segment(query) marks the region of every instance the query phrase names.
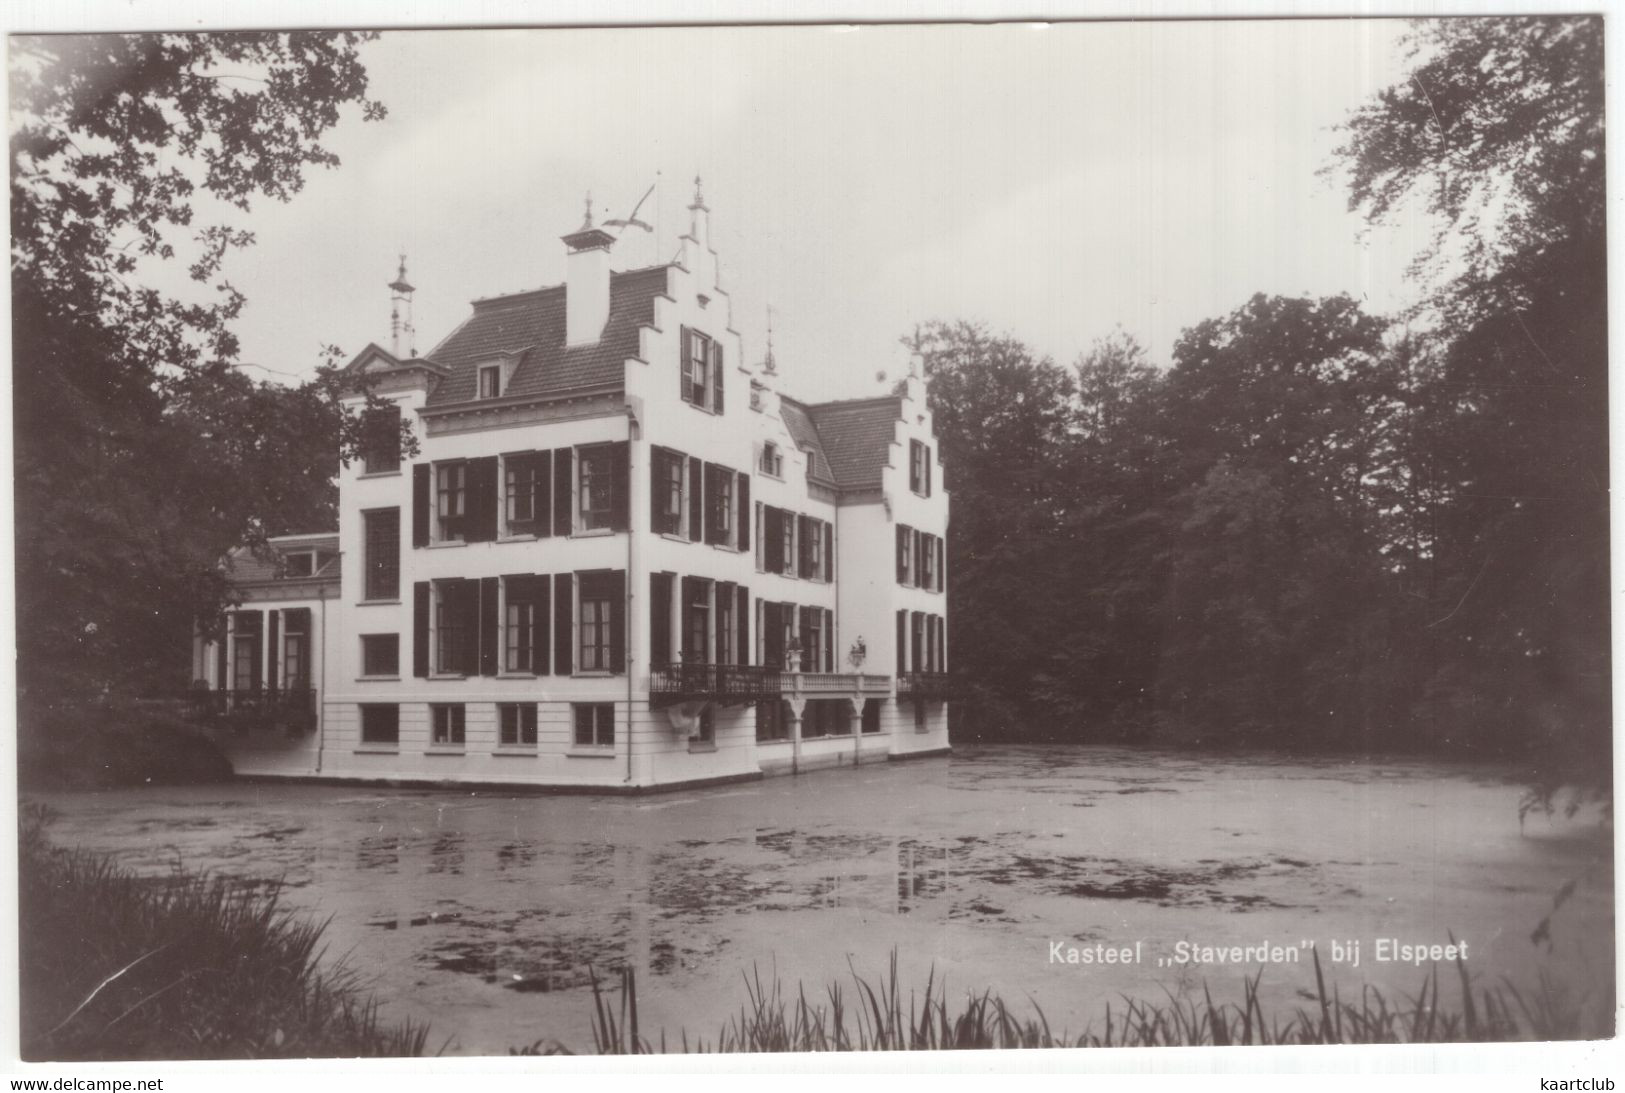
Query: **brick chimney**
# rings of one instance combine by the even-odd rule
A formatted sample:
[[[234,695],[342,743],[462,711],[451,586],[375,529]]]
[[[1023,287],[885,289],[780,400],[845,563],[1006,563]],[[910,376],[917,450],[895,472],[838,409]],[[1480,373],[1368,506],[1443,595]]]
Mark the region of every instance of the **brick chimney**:
[[[592,225],[591,199],[589,194],[585,219],[580,229],[561,238],[568,249],[566,287],[566,343],[569,348],[599,343],[608,318],[610,305],[610,276],[609,253],[615,237]]]

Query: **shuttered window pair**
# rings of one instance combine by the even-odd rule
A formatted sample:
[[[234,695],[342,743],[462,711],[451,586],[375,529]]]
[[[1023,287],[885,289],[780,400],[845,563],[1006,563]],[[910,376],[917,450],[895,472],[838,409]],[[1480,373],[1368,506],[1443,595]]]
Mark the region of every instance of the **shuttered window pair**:
[[[414,676],[425,677],[432,674],[495,675],[500,671],[535,674],[620,673],[625,671],[624,571],[597,571],[578,574],[534,575],[418,582],[414,588]]]
[[[436,543],[493,541],[505,535],[561,536],[600,530],[622,531],[629,529],[629,444],[623,441],[415,465],[413,469],[413,547],[420,548]]]
[[[946,672],[946,632],[945,619],[938,615],[906,610],[896,611],[896,672],[899,677],[914,672]]]
[[[900,524],[896,530],[896,580],[901,585],[920,588],[934,592],[944,592],[945,542],[940,537]]]

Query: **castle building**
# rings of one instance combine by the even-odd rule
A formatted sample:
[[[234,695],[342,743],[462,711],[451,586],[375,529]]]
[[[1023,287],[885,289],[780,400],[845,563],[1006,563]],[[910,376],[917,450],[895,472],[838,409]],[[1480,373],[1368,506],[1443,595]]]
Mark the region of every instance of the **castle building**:
[[[886,397],[813,404],[780,393],[771,348],[760,366],[747,364],[709,241],[709,212],[697,188],[680,254],[668,265],[612,271],[615,237],[590,221],[565,237],[565,284],[477,301],[463,323],[421,357],[410,343],[411,286],[400,271],[391,349],[369,344],[349,365],[374,443],[339,475],[339,531],[272,540],[283,561],[270,565],[238,551],[232,573],[244,596],[219,638],[196,640],[197,695],[240,774],[640,791],[946,752],[948,744],[945,539],[949,507],[922,378],[908,375]],[[406,422],[418,451],[403,458],[396,439]]]

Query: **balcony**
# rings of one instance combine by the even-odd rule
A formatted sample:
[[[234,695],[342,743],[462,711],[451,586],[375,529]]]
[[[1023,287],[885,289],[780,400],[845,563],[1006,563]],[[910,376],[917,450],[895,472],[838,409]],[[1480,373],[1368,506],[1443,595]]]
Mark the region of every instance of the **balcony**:
[[[897,681],[897,697],[902,698],[911,698],[917,701],[939,702],[958,697],[959,686],[956,679],[950,673],[914,671],[900,676]]]
[[[190,691],[187,696],[196,717],[212,728],[237,732],[281,730],[290,735],[298,735],[314,730],[316,723],[316,690],[309,688],[235,689]]]
[[[708,701],[722,706],[747,705],[766,699],[782,697],[887,697],[890,691],[890,676],[845,673],[804,673],[757,666],[723,665],[691,663],[655,667],[651,673],[650,688],[651,703],[657,707],[692,701]]]
[[[780,670],[757,666],[687,663],[659,666],[652,669],[650,683],[651,702],[658,707],[688,701],[708,701],[723,705],[748,705],[763,699],[778,697],[784,690]]]

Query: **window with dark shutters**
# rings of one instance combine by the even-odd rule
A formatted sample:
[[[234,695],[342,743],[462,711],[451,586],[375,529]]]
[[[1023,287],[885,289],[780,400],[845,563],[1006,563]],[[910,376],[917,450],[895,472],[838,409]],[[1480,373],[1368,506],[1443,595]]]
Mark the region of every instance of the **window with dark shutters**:
[[[610,528],[615,531],[627,531],[629,527],[630,497],[630,444],[625,440],[610,445],[611,481]]]
[[[751,535],[752,511],[750,476],[745,473],[738,473],[736,487],[737,499],[736,503],[737,521],[737,548],[742,552],[751,550]]]
[[[568,536],[574,533],[575,470],[573,449],[569,447],[552,450],[553,471],[552,477],[553,531],[554,536]]]
[[[617,673],[625,671],[624,626],[624,571],[595,571],[580,574],[576,623],[577,647],[576,663],[579,670]]]
[[[709,663],[710,659],[709,647],[711,606],[711,580],[695,577],[683,577],[681,583],[682,661],[687,664]]]
[[[784,550],[785,546],[782,521],[779,516],[780,510],[772,506],[764,506],[764,542],[765,568],[768,572],[777,573],[784,569]]]
[[[479,580],[479,645],[478,668],[479,674],[489,676],[497,674],[500,665],[499,650],[501,631],[498,609],[499,603],[500,578],[490,577]]]
[[[833,612],[825,608],[823,612],[824,618],[823,630],[824,640],[823,656],[825,672],[834,672],[836,668],[834,657],[834,633]]]
[[[650,668],[666,667],[672,663],[671,650],[671,599],[674,575],[666,572],[650,574]]]
[[[549,594],[551,579],[546,576],[523,574],[502,577],[504,607],[502,620],[503,640],[502,666],[505,671],[546,675],[550,672],[549,637],[551,622],[549,611]]]
[[[824,524],[824,553],[825,557],[824,580],[831,582],[835,581],[835,563],[836,547],[834,535],[834,525],[827,520]]]
[[[896,572],[898,585],[909,585],[910,567],[912,556],[912,529],[905,525],[898,525],[896,531]]]
[[[550,492],[550,453],[545,451],[511,453],[503,456],[502,495],[502,521],[505,532],[510,535],[548,535],[551,529]]]
[[[556,673],[562,676],[573,675],[574,604],[573,585],[573,574],[563,573],[554,577],[554,648]]]
[[[702,541],[704,537],[704,466],[700,460],[692,458],[688,460],[689,474],[689,491],[688,502],[689,514],[688,539],[695,542]]]
[[[802,672],[817,672],[822,652],[822,609],[814,607],[802,606],[799,611],[801,652],[800,653],[800,668]]]
[[[430,598],[431,590],[429,582],[420,581],[414,583],[413,658],[413,674],[417,677],[425,677],[429,676],[430,656]]]
[[[768,601],[762,603],[761,639],[763,650],[762,662],[764,666],[781,671],[785,666],[785,643],[783,638],[784,626],[782,617],[782,604]]]
[[[785,510],[779,510],[778,515],[783,528],[783,536],[785,544],[783,552],[783,563],[779,571],[785,575],[794,575],[797,567],[797,522],[795,513]]]
[[[465,524],[465,539],[470,542],[491,542],[497,538],[498,494],[498,460],[495,456],[470,459],[467,464],[467,518]]]
[[[685,458],[682,453],[658,447],[651,450],[651,527],[658,534],[680,535],[682,531],[685,492]]]
[[[737,662],[742,666],[750,663],[751,638],[750,629],[750,601],[748,588],[741,586],[736,588],[736,617],[738,629],[737,648]]]
[[[902,678],[906,673],[907,649],[907,610],[897,610],[896,615],[896,675]]]
[[[798,515],[796,519],[797,525],[797,575],[803,579],[810,579],[816,575],[815,564],[815,552],[816,546],[812,532],[813,519],[805,515]]]
[[[710,346],[711,356],[712,386],[712,410],[720,415],[724,412],[724,372],[723,349],[721,342],[712,342]]]
[[[940,592],[945,591],[945,540],[939,536],[935,542],[937,562],[936,569],[936,584],[935,591]]]
[[[735,643],[737,639],[735,585],[731,582],[719,582],[715,585],[714,598],[714,645],[713,662],[720,665],[730,665],[736,663],[736,652]]]
[[[731,501],[731,488],[733,472],[716,464],[704,463],[705,505],[705,542],[712,545],[726,545],[728,538],[729,508]]]
[[[430,542],[432,469],[429,464],[414,464],[413,472],[412,544],[415,549],[428,546]]]
[[[915,671],[927,670],[924,658],[924,625],[922,612],[911,612],[910,620],[911,632],[910,653],[911,665]]]
[[[685,402],[693,402],[693,386],[694,368],[693,341],[690,328],[683,326],[680,335],[680,395]]]
[[[915,531],[913,536],[914,544],[914,557],[911,583],[917,587],[926,587],[926,569],[925,560],[927,535],[923,532]]]

